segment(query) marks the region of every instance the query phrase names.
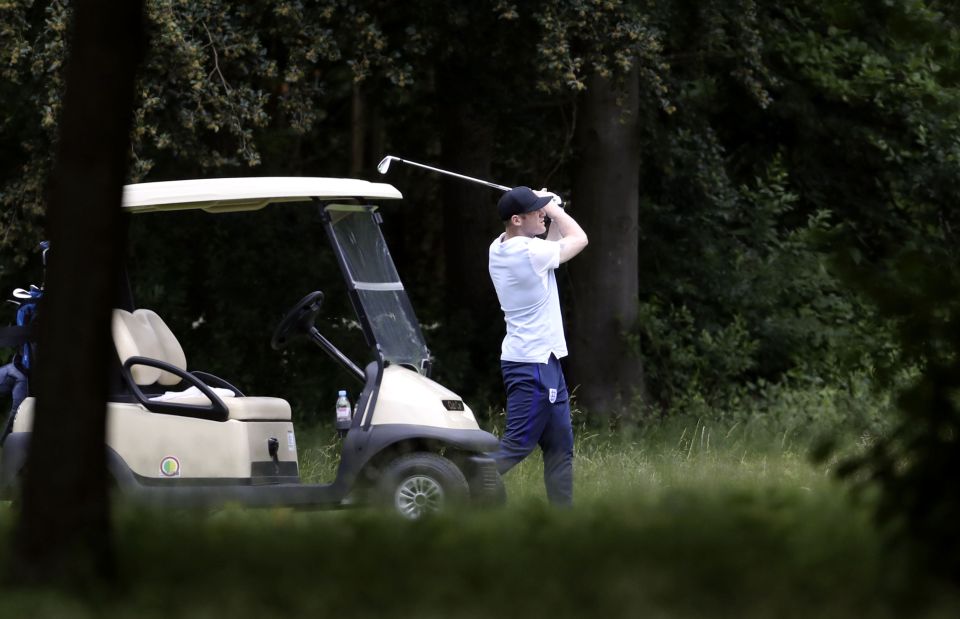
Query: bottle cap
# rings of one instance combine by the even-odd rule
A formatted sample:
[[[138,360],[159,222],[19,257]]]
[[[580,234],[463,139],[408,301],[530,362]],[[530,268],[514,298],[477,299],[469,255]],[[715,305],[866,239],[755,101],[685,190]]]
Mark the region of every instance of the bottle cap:
[[[346,390],[341,390],[338,392],[338,396],[346,396]]]

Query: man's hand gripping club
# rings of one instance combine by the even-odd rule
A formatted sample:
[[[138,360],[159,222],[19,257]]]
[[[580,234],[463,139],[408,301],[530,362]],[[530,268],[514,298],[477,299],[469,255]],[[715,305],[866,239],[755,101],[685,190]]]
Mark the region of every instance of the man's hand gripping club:
[[[533,192],[539,196],[551,196],[551,201],[544,208],[545,215],[550,218],[551,222],[546,240],[560,242],[560,255],[559,260],[561,264],[567,262],[581,252],[588,245],[588,239],[586,234],[577,222],[569,215],[565,211],[562,206],[562,201],[560,196],[545,189]]]

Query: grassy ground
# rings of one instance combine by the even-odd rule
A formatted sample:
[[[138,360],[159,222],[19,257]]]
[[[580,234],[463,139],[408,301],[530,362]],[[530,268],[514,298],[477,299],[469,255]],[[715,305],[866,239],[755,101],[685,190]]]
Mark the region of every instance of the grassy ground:
[[[655,428],[628,438],[581,430],[576,453],[577,507],[559,512],[545,506],[540,459],[532,458],[506,476],[511,504],[500,511],[456,513],[414,524],[365,510],[306,513],[283,509],[260,511],[225,509],[211,515],[142,513],[126,507],[117,511],[117,533],[123,577],[117,587],[78,595],[0,587],[0,617],[304,617],[311,616],[492,617],[956,617],[960,609],[958,597],[902,552],[884,547],[863,506],[851,504],[844,489],[831,480],[829,464],[814,467],[805,455],[805,446],[785,435],[758,437],[739,427],[721,429],[696,421]],[[331,477],[336,450],[327,430],[319,429],[300,435],[304,472],[313,482]],[[9,532],[9,513],[1,521]]]

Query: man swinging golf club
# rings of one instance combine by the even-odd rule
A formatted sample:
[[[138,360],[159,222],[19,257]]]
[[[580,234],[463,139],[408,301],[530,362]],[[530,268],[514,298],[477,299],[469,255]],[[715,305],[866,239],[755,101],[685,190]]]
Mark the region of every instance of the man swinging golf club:
[[[504,224],[504,231],[489,247],[489,271],[506,321],[506,335],[502,343],[501,368],[507,396],[507,422],[498,451],[493,454],[500,473],[504,474],[531,453],[537,444],[542,448],[544,463],[544,480],[549,501],[554,505],[570,506],[573,498],[573,436],[568,393],[559,359],[567,355],[555,271],[560,265],[580,253],[588,243],[586,234],[576,221],[565,212],[558,195],[521,186],[507,191],[498,202],[499,215]],[[546,239],[540,238],[546,231],[545,216],[552,220]]]

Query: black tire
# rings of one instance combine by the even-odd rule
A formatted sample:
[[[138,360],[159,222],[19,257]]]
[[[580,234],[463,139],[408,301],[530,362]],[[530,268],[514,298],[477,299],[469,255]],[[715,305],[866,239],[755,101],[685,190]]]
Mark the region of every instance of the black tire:
[[[452,461],[439,455],[425,452],[416,452],[399,457],[388,465],[377,482],[376,492],[379,504],[408,519],[418,519],[465,502],[469,496],[469,486],[463,473]]]

